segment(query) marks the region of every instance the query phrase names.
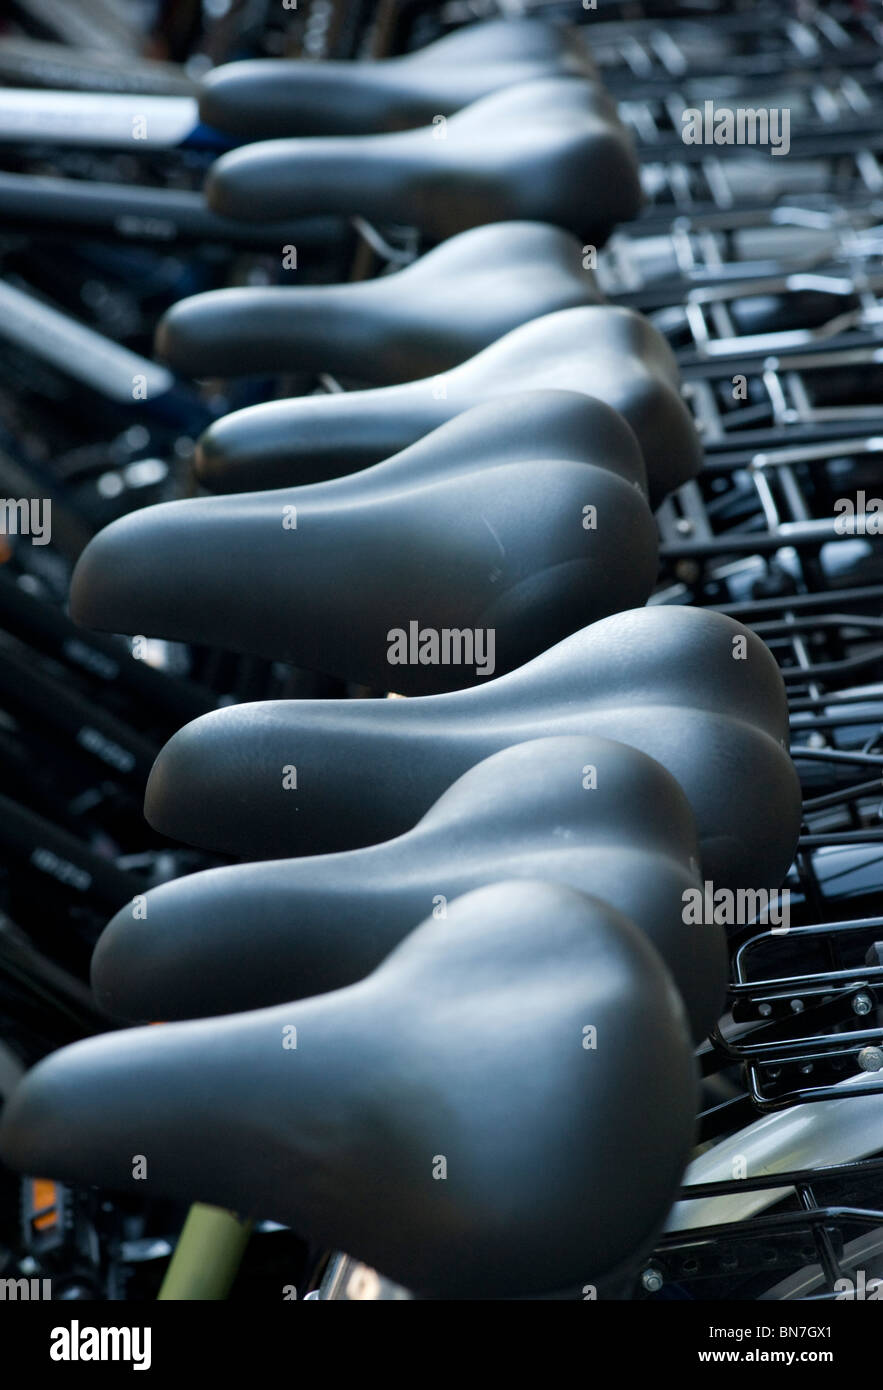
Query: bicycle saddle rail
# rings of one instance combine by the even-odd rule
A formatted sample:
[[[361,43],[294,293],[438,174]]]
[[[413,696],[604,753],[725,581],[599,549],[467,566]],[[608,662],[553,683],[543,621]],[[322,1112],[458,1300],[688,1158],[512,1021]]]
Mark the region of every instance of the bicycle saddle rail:
[[[310,137],[255,142],[221,156],[206,174],[205,193],[211,210],[225,217],[272,218],[321,214],[360,215],[381,224],[400,223],[415,227],[429,240],[440,241],[471,227],[507,220],[544,220],[601,243],[616,224],[636,216],[643,198],[632,139],[617,117],[614,101],[599,87],[577,78],[557,78],[523,83],[486,96],[448,117],[439,114],[430,125],[394,134]]]
[[[511,222],[475,228],[451,238],[397,273],[346,284],[213,290],[178,301],[160,320],[155,338],[156,354],[180,373],[194,377],[233,377],[252,373],[301,371],[316,375],[326,373],[378,385],[394,384],[438,373],[463,362],[524,323],[561,309],[604,302],[592,271],[585,267],[583,245],[569,233],[543,223]]]
[[[531,18],[492,20],[460,29],[414,52],[370,62],[257,59],[225,64],[206,74],[199,95],[199,114],[206,125],[249,141],[287,136],[359,135],[400,130],[432,123],[437,115],[447,116],[489,94],[525,81],[558,76],[593,78],[598,74],[578,31]]]
[[[71,615],[82,625],[210,645],[296,664],[382,689],[426,695],[470,685],[516,667],[594,619],[647,601],[656,575],[656,529],[645,496],[641,450],[623,418],[599,400],[555,391],[494,400],[455,418],[396,457],[366,472],[305,488],[178,501],[141,509],[115,521],[90,542],[77,564],[71,588]],[[399,665],[395,638],[414,622],[444,643],[432,664]]]
[[[726,935],[720,926],[684,922],[684,894],[699,887],[698,849],[692,811],[678,784],[661,766],[634,749],[599,737],[542,738],[500,751],[463,774],[409,832],[384,844],[333,855],[220,868],[188,876],[151,891],[137,906],[120,911],[102,935],[93,958],[92,979],[96,997],[111,1012],[137,1021],[193,1017],[266,1006],[345,986],[369,973],[428,911],[444,920],[450,900],[489,881],[539,877],[584,891],[626,915],[653,941],[681,990],[697,1041],[708,1035],[721,1014],[727,975]]]
[[[410,828],[454,780],[475,763],[506,746],[554,734],[596,734],[633,745],[659,762],[680,781],[697,819],[704,874],[718,886],[777,888],[792,861],[801,819],[800,784],[787,750],[788,710],[782,679],[773,657],[760,639],[736,622],[704,609],[649,607],[608,617],[559,644],[517,671],[470,690],[410,700],[280,701],[247,704],[212,712],[179,730],[161,751],[148,782],[144,810],[152,826],[167,836],[217,851],[258,858],[330,852],[390,839]]]
[[[134,1153],[146,1156],[152,1194],[206,1202],[282,1221],[324,1248],[344,1248],[423,1296],[488,1297],[549,1292],[625,1274],[654,1239],[675,1196],[692,1139],[696,1100],[695,1067],[683,1004],[658,954],[633,924],[612,909],[570,889],[522,881],[483,888],[451,903],[446,921],[425,921],[364,981],[316,999],[240,1015],[125,1031],[67,1047],[36,1066],[10,1099],[0,1126],[0,1152],[11,1167],[72,1182],[131,1191]],[[513,1037],[527,1039],[527,1056],[512,1066]]]
[[[214,490],[229,491],[312,483],[356,471],[397,453],[453,416],[485,400],[501,395],[547,388],[583,392],[606,402],[623,415],[638,437],[646,465],[651,503],[655,508],[667,494],[698,473],[703,456],[691,415],[681,397],[677,363],[663,336],[641,315],[615,306],[599,305],[563,310],[520,326],[464,363],[435,376],[395,386],[274,401],[235,411],[211,425],[199,440],[194,464],[201,482]]]

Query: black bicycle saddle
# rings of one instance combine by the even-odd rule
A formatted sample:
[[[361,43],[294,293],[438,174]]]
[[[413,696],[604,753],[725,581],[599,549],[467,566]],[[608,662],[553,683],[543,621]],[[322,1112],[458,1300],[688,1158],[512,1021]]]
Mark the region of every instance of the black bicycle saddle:
[[[636,749],[601,738],[572,736],[538,739],[500,751],[464,773],[409,832],[384,844],[337,854],[220,868],[187,876],[148,892],[134,915],[132,905],[119,911],[100,939],[93,958],[92,982],[99,1002],[112,1014],[139,1021],[190,1017],[262,1007],[343,987],[369,974],[429,911],[443,918],[448,901],[476,887],[504,879],[539,878],[577,888],[621,911],[652,939],[681,991],[696,1039],[704,1038],[719,1019],[727,978],[726,938],[721,927],[684,923],[684,891],[700,886],[695,822],[683,790],[661,766]]]
[[[678,367],[666,341],[644,317],[628,308],[603,305],[567,309],[524,324],[462,364],[436,376],[385,388],[307,396],[268,402],[231,413],[212,425],[201,437],[195,460],[200,480],[214,490],[229,491],[312,483],[362,469],[398,452],[455,415],[489,398],[543,388],[579,391],[608,402],[624,416],[637,435],[644,456],[652,506],[699,471],[703,455],[690,413],[680,396]]]
[[[691,1147],[697,1096],[691,1041],[682,1002],[657,952],[633,924],[609,907],[568,888],[523,882],[479,889],[449,905],[447,919],[424,921],[367,980],[304,1002],[250,1013],[112,1033],[64,1048],[39,1064],[13,1093],[0,1126],[0,1154],[13,1168],[73,1183],[134,1192],[133,1155],[145,1156],[151,1195],[216,1203],[245,1215],[280,1220],[322,1248],[345,1249],[421,1295],[448,1297],[528,1296],[583,1286],[626,1271],[649,1248],[671,1206]]]
[[[608,94],[595,84],[574,77],[526,82],[486,96],[447,118],[441,114],[421,128],[390,134],[313,137],[264,141],[242,146],[219,157],[206,176],[205,193],[211,210],[226,217],[277,220],[305,215],[359,215],[382,224],[403,223],[418,229],[428,240],[439,241],[471,227],[508,220],[539,220],[560,226],[600,244],[617,223],[636,216],[643,196],[634,146]]]
[[[577,31],[531,18],[491,20],[459,30],[415,52],[374,62],[316,62],[299,60],[253,60],[224,64],[206,75],[199,96],[199,112],[203,123],[248,140],[290,136],[355,135],[400,130],[431,123],[435,115],[448,115],[491,93],[525,81],[558,76],[594,77],[596,69]]]
[[[393,384],[437,373],[459,364],[520,325],[560,309],[603,302],[592,271],[583,267],[583,247],[572,235],[547,224],[514,222],[476,228],[448,240],[395,274],[346,284],[293,287],[233,288],[210,291],[178,301],[158,323],[156,353],[181,373],[196,377],[229,377],[264,372],[328,373],[371,384]]]
[[[412,700],[282,701],[247,704],[211,712],[181,729],[162,750],[148,780],[144,810],[150,823],[163,834],[219,851],[255,858],[330,852],[388,840],[410,828],[465,769],[507,745],[555,734],[599,735],[630,744],[656,759],[680,782],[696,815],[704,874],[719,887],[779,887],[792,860],[801,820],[801,790],[788,750],[788,709],[782,677],[769,650],[752,632],[722,614],[686,607],[651,607],[614,615],[567,639],[517,671],[470,690]]]
[[[90,542],[77,564],[71,588],[71,613],[80,624],[100,629],[195,642],[296,664],[374,687],[406,694],[431,694],[463,687],[516,667],[590,621],[647,601],[657,573],[657,532],[646,498],[641,450],[625,421],[606,404],[574,393],[549,391],[496,399],[457,417],[391,460],[356,475],[309,487],[177,501],[144,508],[115,521]],[[393,635],[410,633],[412,622],[439,642],[434,664],[401,664],[405,648]]]

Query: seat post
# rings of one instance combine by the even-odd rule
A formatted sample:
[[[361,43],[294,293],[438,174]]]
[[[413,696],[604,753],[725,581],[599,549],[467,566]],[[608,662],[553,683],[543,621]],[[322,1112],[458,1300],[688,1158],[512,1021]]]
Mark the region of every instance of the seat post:
[[[252,1220],[242,1220],[234,1214],[223,1209],[196,1202],[190,1208],[173,1255],[170,1261],[157,1297],[159,1301],[216,1301],[227,1299],[253,1228]]]

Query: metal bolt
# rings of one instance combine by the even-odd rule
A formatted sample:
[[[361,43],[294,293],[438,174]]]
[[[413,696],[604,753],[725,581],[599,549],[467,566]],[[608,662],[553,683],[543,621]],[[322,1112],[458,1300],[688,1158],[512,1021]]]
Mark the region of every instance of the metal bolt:
[[[860,1069],[866,1072],[872,1072],[883,1070],[883,1048],[876,1046],[869,1046],[864,1048],[858,1053],[857,1058]]]
[[[865,1016],[869,1014],[874,1006],[871,997],[865,992],[856,995],[852,1002],[852,1006],[854,1013],[860,1016]]]
[[[805,1007],[803,1001],[798,998],[790,1000],[790,1006],[793,1013],[798,1014],[803,1012]]]
[[[663,1277],[660,1271],[653,1267],[649,1267],[643,1272],[641,1282],[645,1291],[650,1292],[657,1292],[662,1288],[664,1281]]]
[[[758,1005],[758,1012],[760,1016],[765,1018],[770,1016],[772,1012],[772,1005],[767,1002],[763,1002]]]

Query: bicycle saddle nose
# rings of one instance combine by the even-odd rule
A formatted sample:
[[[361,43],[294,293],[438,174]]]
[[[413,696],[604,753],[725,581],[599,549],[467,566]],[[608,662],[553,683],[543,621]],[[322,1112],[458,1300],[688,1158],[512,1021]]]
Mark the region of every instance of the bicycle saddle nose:
[[[233,412],[211,426],[199,439],[195,468],[205,485],[221,492],[312,483],[364,468],[398,452],[450,418],[491,397],[544,388],[578,391],[605,401],[623,415],[636,433],[644,455],[652,506],[700,470],[702,453],[692,419],[679,393],[679,375],[674,356],[661,334],[644,317],[629,309],[602,305],[566,309],[523,325],[462,364],[436,376],[396,386],[272,401]]]
[[[89,543],[76,568],[70,594],[74,620],[100,629],[192,641],[276,659],[402,694],[429,694],[463,687],[517,666],[595,618],[645,602],[651,591],[657,568],[657,531],[644,495],[644,469],[639,447],[624,419],[604,403],[564,391],[493,400],[452,420],[401,454],[365,472],[312,487],[171,502],[141,509],[114,522]],[[434,664],[396,665],[400,643],[414,624],[439,643]]]
[[[478,886],[504,879],[543,879],[577,888],[621,911],[651,938],[681,991],[697,1041],[708,1034],[720,1015],[727,978],[726,935],[719,926],[684,923],[684,892],[699,886],[696,829],[686,795],[667,771],[636,749],[601,738],[570,736],[536,740],[502,750],[464,773],[413,828],[392,842],[339,854],[222,868],[186,876],[147,893],[135,916],[131,904],[118,912],[99,940],[93,959],[92,979],[97,998],[111,1013],[135,1020],[182,1018],[261,1007],[343,987],[370,973],[428,911],[444,919],[449,901]]]
[[[174,735],[154,763],[145,794],[146,817],[160,833],[213,850],[256,858],[343,850],[393,838],[411,827],[453,781],[475,763],[506,746],[554,734],[599,735],[635,746],[667,768],[685,790],[697,821],[704,874],[719,887],[779,887],[792,860],[801,819],[801,786],[787,750],[788,712],[782,675],[766,645],[743,625],[712,611],[684,607],[651,607],[613,615],[570,637],[517,671],[470,690],[414,700],[282,701],[240,705],[201,716]]]
[[[426,126],[398,133],[280,139],[248,144],[221,156],[208,171],[204,190],[211,211],[228,217],[273,220],[312,215],[359,215],[382,224],[403,223],[416,228],[429,240],[440,241],[469,228],[493,222],[522,219],[549,222],[601,243],[617,223],[635,217],[643,199],[633,140],[619,120],[612,99],[601,88],[578,78],[556,78],[523,83],[488,95],[448,117],[439,114]]]
[[[556,76],[593,77],[597,70],[576,31],[534,19],[503,19],[474,25],[446,36],[416,52],[369,63],[264,59],[223,64],[205,76],[199,98],[199,116],[206,125],[249,140],[291,136],[368,134],[430,124],[436,115],[448,115],[488,94],[521,82]]]
[[[38,1063],[12,1096],[0,1126],[0,1152],[12,1167],[74,1183],[132,1191],[133,1154],[145,1157],[152,1194],[186,1200],[198,1199],[287,1224],[322,1247],[345,1249],[422,1295],[475,1297],[527,1295],[583,1285],[630,1265],[649,1247],[671,1207],[692,1141],[697,1092],[691,1042],[681,999],[655,949],[628,920],[607,906],[567,888],[521,882],[484,888],[450,904],[447,920],[423,922],[365,981],[320,998],[251,1013],[131,1030],[79,1042]]]
[[[514,222],[476,228],[454,237],[394,274],[347,284],[294,287],[234,288],[210,291],[180,300],[161,318],[156,335],[156,353],[181,373],[196,377],[226,377],[263,372],[325,372],[371,384],[393,384],[437,373],[466,360],[520,325],[560,309],[603,302],[592,271],[583,267],[583,248],[577,239],[560,229],[541,223]]]

